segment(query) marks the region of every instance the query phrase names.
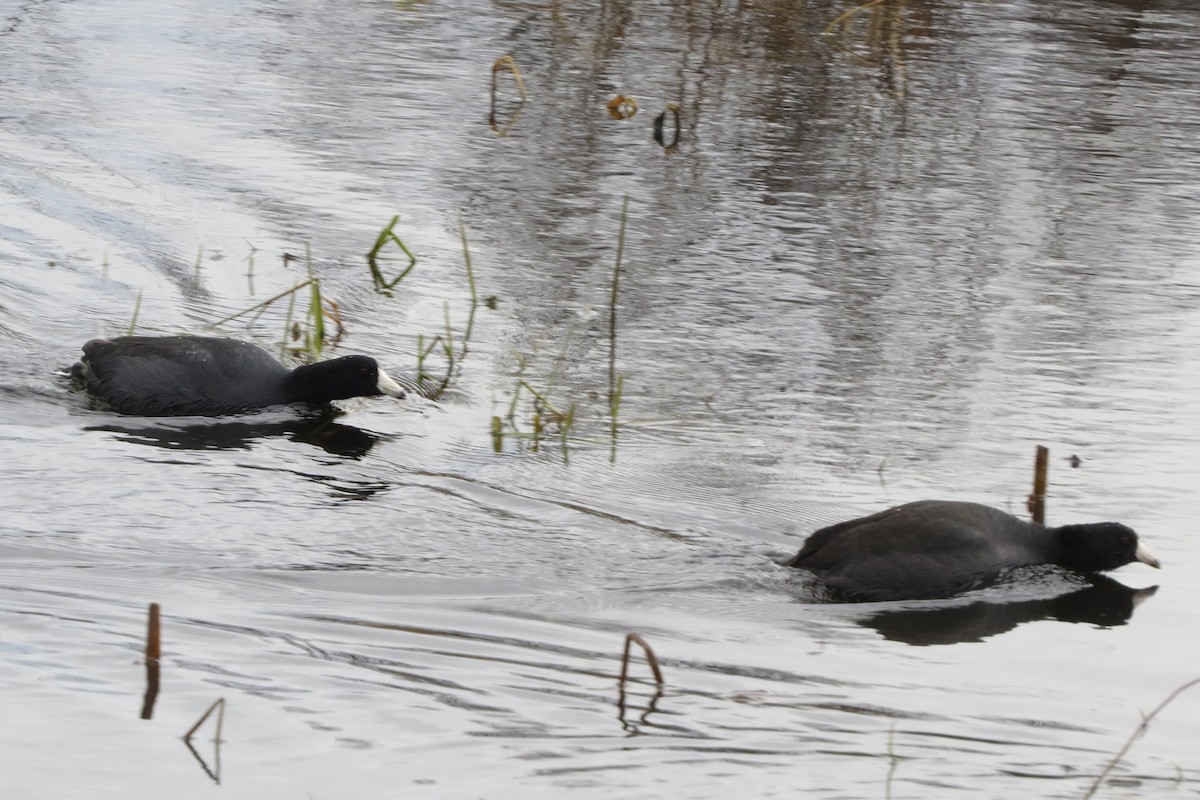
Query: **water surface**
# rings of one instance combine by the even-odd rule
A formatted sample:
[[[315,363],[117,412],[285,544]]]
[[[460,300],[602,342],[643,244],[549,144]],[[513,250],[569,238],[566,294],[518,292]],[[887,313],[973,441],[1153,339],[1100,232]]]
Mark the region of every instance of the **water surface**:
[[[1197,672],[1198,551],[1190,536],[1200,429],[1197,83],[1200,13],[1169,2],[891,3],[864,9],[826,30],[848,7],[824,2],[759,4],[358,3],[0,2],[0,504],[0,663],[8,712],[0,784],[13,796],[48,790],[56,797],[258,796],[487,797],[823,797],[1080,796],[1148,709]],[[225,420],[124,418],[92,408],[57,375],[90,336],[139,332],[194,332],[306,279],[305,251],[346,325],[337,352],[372,352],[390,373],[414,376],[419,341],[466,328],[469,298],[458,225],[463,221],[480,296],[468,353],[443,399],[353,400],[333,424],[280,409]],[[961,599],[893,604],[815,604],[803,575],[776,565],[816,526],[925,496],[975,500],[1022,513],[1036,443],[1052,448],[1050,521],[1117,519],[1136,527],[1165,568],[1127,567],[1096,587],[1042,570]],[[1184,694],[1134,747],[1103,797],[1198,792],[1196,698]],[[568,440],[491,439],[519,378],[579,416]],[[373,291],[362,257],[391,215],[419,265],[390,298]],[[610,291],[623,199],[628,196],[615,361],[624,382],[616,462],[608,435]],[[164,606],[163,686],[151,720],[141,720],[145,605]],[[616,681],[624,634],[639,631],[662,659],[667,685],[658,695],[641,660],[622,704]],[[217,697],[227,702],[218,766],[210,727],[196,735],[197,760],[178,739]],[[277,349],[286,309],[217,329]],[[520,65],[528,103],[501,72],[497,126],[488,125],[492,64],[507,53]],[[652,120],[671,101],[680,105],[681,140],[670,154],[652,140]],[[637,98],[639,114],[615,121],[603,107],[618,92]],[[512,421],[528,433],[534,414],[526,393]]]

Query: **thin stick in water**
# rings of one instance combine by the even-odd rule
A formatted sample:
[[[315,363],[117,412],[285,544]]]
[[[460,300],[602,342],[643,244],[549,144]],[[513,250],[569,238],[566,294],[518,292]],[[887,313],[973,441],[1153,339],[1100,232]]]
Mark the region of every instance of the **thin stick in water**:
[[[160,626],[160,607],[158,603],[150,603],[148,611],[148,616],[145,652],[146,674],[147,682],[140,717],[144,719],[151,719],[160,684],[161,631]]]
[[[127,335],[131,336],[134,334],[140,311],[140,307],[142,302],[142,290],[139,289],[135,302],[135,306],[130,324],[128,330]]]
[[[1084,795],[1082,800],[1088,800],[1094,796],[1103,781],[1117,764],[1127,754],[1135,740],[1145,733],[1151,721],[1166,707],[1185,691],[1200,684],[1200,678],[1196,678],[1183,684],[1174,690],[1153,710],[1148,714],[1144,715],[1142,721],[1128,738],[1121,748],[1105,766]]]
[[[195,732],[199,729],[212,713],[215,710],[220,709],[218,717],[215,740],[220,742],[220,736],[223,723],[223,714],[225,702],[224,698],[218,698],[204,713],[199,719],[188,731],[183,738],[186,741],[190,741]]]
[[[1049,449],[1039,444],[1036,449],[1033,493],[1028,497],[1027,505],[1032,517],[1033,522],[1044,525],[1045,517],[1046,493],[1047,493]]]
[[[148,621],[145,654],[146,661],[159,661],[161,654],[161,638],[160,607],[159,603],[150,603],[148,610]]]
[[[300,283],[271,297],[266,300],[209,324],[207,327],[211,329],[250,313],[263,308],[286,296],[290,295],[294,297],[295,292],[310,285],[312,279]]]
[[[628,677],[628,669],[630,660],[631,644],[635,642],[642,648],[648,663],[654,675],[657,685],[662,686],[665,682],[655,653],[645,640],[638,633],[630,632],[626,636],[619,680],[619,684],[623,687]]]

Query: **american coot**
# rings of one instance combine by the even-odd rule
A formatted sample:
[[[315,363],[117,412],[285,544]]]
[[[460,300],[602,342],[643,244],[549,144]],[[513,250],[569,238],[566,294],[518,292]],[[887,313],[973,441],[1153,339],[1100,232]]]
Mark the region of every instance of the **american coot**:
[[[222,415],[276,405],[295,403],[322,404],[349,397],[386,395],[403,398],[403,389],[384,372],[373,358],[359,355],[342,357],[289,370],[266,351],[250,343],[225,338],[194,336],[128,336],[92,340],[83,345],[83,359],[72,367],[72,374],[93,396],[122,414],[147,416]]]
[[[1105,522],[1049,528],[1028,522],[991,507],[969,502],[917,501],[821,529],[810,535],[796,556],[784,564],[814,572],[835,598],[853,601],[881,601],[944,597],[980,586],[1003,571],[1022,566],[1049,564],[1087,573],[1110,570],[1138,560],[1158,569],[1160,564],[1139,542],[1135,531],[1119,523]]]

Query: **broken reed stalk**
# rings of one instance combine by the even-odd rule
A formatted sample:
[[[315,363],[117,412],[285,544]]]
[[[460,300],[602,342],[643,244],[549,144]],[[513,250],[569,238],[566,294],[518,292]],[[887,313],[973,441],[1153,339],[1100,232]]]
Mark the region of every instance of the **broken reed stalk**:
[[[424,366],[425,361],[435,348],[440,344],[442,340],[440,335],[435,335],[426,348],[423,334],[418,334],[417,347],[417,379],[419,382],[427,379],[433,379],[426,372]]]
[[[1048,481],[1048,471],[1049,449],[1039,444],[1036,449],[1035,464],[1035,472],[1033,490],[1027,501],[1027,507],[1032,517],[1032,521],[1038,524],[1044,524],[1047,487]]]
[[[378,292],[386,293],[393,288],[409,274],[415,266],[417,259],[398,236],[394,233],[394,227],[399,219],[399,215],[394,215],[387,225],[382,229],[373,246],[366,256],[369,267]],[[389,241],[395,244],[409,258],[409,264],[396,277],[389,281],[384,278],[378,264],[378,255]]]
[[[492,69],[492,92],[494,97],[496,90],[496,74],[503,69],[508,69],[513,76],[516,85],[520,93],[523,104],[527,99],[527,94],[520,71],[511,55],[505,55],[498,58],[494,63]]]
[[[257,304],[211,323],[206,327],[213,328],[266,307],[278,300],[290,295],[294,297],[294,293],[310,285],[314,279],[310,279],[300,283],[287,290],[285,290],[272,297]]]
[[[615,463],[618,432],[618,412],[623,381],[619,382],[616,370],[617,335],[617,301],[619,294],[620,273],[623,255],[629,198],[626,193],[623,200],[619,229],[617,247],[610,298],[609,317],[610,326],[609,337],[610,348],[609,361],[609,408],[611,421],[610,430],[612,447],[609,461]]]
[[[520,380],[518,385],[527,391],[550,412],[555,419],[560,421],[567,418],[567,415],[555,407],[543,393],[536,390],[524,380]]]
[[[500,416],[492,415],[491,432],[494,452],[499,453],[503,452],[503,422]]]
[[[645,640],[637,633],[629,632],[625,639],[619,683],[622,688],[627,681],[631,649],[631,644],[635,642],[642,648],[648,663],[653,673],[657,686],[664,686],[664,679],[655,653]]]
[[[511,128],[515,123],[528,97],[520,70],[510,55],[505,55],[500,57],[494,62],[491,73],[491,90],[489,116],[489,125],[499,136],[506,136]],[[497,118],[498,73],[506,69],[511,72],[520,95],[520,101],[517,105],[516,109],[509,119],[506,125],[501,126]]]
[[[1200,678],[1196,678],[1183,684],[1174,690],[1154,709],[1148,714],[1144,714],[1141,722],[1127,739],[1122,747],[1105,766],[1088,789],[1081,800],[1088,800],[1094,796],[1103,781],[1127,753],[1137,739],[1147,731],[1150,723],[1159,713],[1185,691],[1200,684]]]
[[[140,715],[141,719],[151,719],[159,688],[160,682],[161,633],[160,626],[160,607],[158,603],[150,603],[148,610],[148,616],[145,652],[146,673],[147,683]]]
[[[223,718],[225,703],[224,698],[218,698],[204,713],[199,719],[188,731],[183,737],[185,742],[189,742],[194,734],[203,724],[208,718],[214,710],[219,710],[216,726],[214,741],[220,742],[223,725]]]
[[[160,659],[161,651],[160,608],[159,603],[149,603],[148,620],[145,653],[145,657],[148,662],[152,661],[156,662]]]

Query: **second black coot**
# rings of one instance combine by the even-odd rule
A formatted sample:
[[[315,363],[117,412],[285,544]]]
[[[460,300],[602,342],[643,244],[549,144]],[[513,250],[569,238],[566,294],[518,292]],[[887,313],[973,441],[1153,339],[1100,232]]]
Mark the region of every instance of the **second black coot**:
[[[250,343],[224,337],[182,336],[131,336],[92,340],[83,345],[83,357],[72,369],[72,374],[92,396],[121,414],[147,416],[215,416],[292,403],[322,404],[349,397],[386,395],[402,399],[405,391],[368,356],[352,355],[289,369],[264,350]]]
[[[1161,564],[1139,543],[1136,533],[1124,524],[1106,522],[1049,527],[1027,522],[1005,512],[977,503],[927,500],[910,503],[821,529],[810,535],[798,553],[784,565],[808,570],[818,577],[834,599],[854,601],[882,601],[944,597],[975,588],[1007,570],[1017,567],[1050,564],[1085,573],[1106,572],[1137,560],[1156,568]]]

